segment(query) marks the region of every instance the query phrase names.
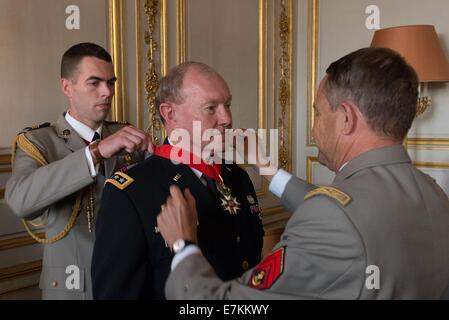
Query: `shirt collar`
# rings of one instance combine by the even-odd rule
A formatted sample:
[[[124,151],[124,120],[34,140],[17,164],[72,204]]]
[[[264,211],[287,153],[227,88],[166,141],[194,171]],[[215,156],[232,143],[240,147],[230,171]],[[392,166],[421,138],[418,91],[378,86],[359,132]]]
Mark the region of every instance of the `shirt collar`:
[[[347,165],[349,161],[346,162],[342,165],[338,171],[339,172]]]
[[[101,137],[102,129],[102,125],[95,131],[83,123],[74,118],[70,115],[68,111],[67,111],[65,115],[65,119],[81,138],[87,141],[92,141],[95,133],[96,131]]]
[[[193,172],[198,178],[201,178],[202,174],[202,172],[194,168],[190,167],[190,168]],[[169,137],[167,137],[167,140],[169,144],[173,146],[173,145]]]

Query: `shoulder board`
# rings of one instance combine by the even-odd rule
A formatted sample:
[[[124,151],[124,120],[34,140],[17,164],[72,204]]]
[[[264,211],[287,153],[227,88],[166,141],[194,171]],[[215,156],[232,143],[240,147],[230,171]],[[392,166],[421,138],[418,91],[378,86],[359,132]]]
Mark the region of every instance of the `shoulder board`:
[[[49,122],[45,122],[45,123],[38,125],[30,127],[27,127],[23,129],[20,133],[24,133],[34,130],[46,127],[48,127],[52,124]]]
[[[126,174],[120,171],[116,171],[111,177],[112,178],[107,179],[105,183],[110,183],[119,189],[122,190],[124,189],[134,182],[134,179]]]
[[[328,187],[322,187],[315,189],[311,191],[305,195],[304,200],[306,200],[318,195],[325,195],[336,200],[343,206],[345,206],[350,203],[352,199],[349,195],[342,191],[334,187],[326,186]]]
[[[107,121],[105,120],[104,122],[109,125],[130,125],[130,123],[126,121]]]

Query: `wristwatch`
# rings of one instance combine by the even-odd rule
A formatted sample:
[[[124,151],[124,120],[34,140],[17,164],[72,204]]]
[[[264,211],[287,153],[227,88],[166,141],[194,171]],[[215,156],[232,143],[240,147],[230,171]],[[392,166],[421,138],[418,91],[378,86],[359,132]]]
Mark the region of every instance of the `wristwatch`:
[[[105,159],[101,154],[99,150],[98,146],[100,142],[100,140],[97,140],[89,144],[89,149],[94,156],[97,162],[103,162]]]
[[[172,249],[175,254],[181,251],[186,247],[189,245],[196,244],[196,242],[186,240],[182,239],[177,239],[173,244],[173,245]]]

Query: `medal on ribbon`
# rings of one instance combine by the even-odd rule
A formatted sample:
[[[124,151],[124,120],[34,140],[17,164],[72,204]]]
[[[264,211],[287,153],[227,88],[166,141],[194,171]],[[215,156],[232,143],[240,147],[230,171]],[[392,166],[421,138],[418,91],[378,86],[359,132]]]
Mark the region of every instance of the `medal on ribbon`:
[[[227,186],[225,184],[221,176],[221,166],[216,164],[208,164],[191,153],[185,150],[166,144],[164,144],[155,148],[154,153],[156,155],[172,160],[171,155],[176,155],[176,160],[186,165],[199,171],[212,179],[216,182],[217,188],[222,197],[220,197],[222,208],[230,214],[237,214],[238,210],[240,210],[240,204],[234,196],[232,196],[232,190]]]
[[[237,214],[237,211],[240,210],[240,204],[235,197],[232,196],[232,192],[230,188],[225,185],[221,176],[221,174],[219,177],[221,181],[218,183],[217,187],[218,191],[222,194],[224,198],[221,198],[221,205],[225,211],[229,211],[230,214]]]

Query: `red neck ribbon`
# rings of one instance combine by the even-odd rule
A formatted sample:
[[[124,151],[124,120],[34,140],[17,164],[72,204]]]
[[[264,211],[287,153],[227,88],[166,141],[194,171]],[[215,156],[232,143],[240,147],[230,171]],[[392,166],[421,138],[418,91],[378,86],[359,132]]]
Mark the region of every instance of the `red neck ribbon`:
[[[211,165],[204,162],[204,161],[193,154],[192,153],[177,147],[167,144],[160,145],[162,146],[155,147],[154,154],[155,155],[174,161],[182,163],[201,172],[202,173],[218,182],[222,182],[221,177],[221,165],[213,163]]]

